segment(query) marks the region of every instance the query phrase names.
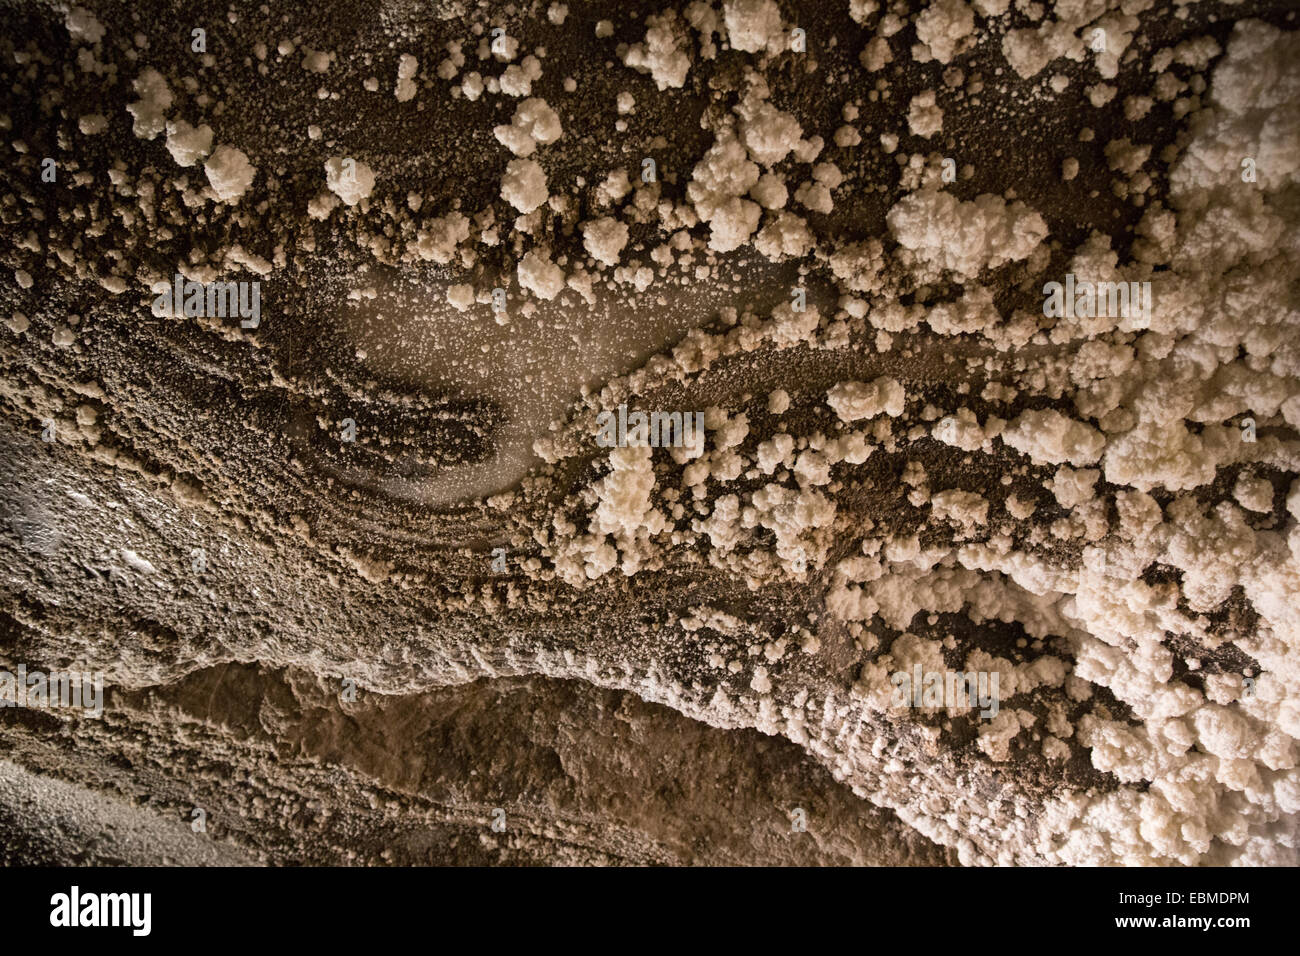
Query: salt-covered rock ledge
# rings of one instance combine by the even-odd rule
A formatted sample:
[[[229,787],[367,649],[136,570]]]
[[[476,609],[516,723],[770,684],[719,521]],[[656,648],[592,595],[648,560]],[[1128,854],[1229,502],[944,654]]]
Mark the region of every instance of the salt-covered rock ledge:
[[[0,730],[18,767],[0,793],[37,793],[78,825],[111,793],[212,810],[218,848],[257,861],[395,862],[630,862],[1295,863],[1300,719],[1300,315],[1294,307],[1300,94],[1296,34],[1206,3],[1167,23],[1145,8],[1067,5],[1028,28],[995,1],[933,3],[907,22],[860,0],[802,11],[767,0],[729,0],[588,14],[555,2],[522,19],[493,8],[333,36],[298,15],[207,23],[203,49],[171,49],[113,9],[18,11],[0,76],[15,93],[3,204],[0,475],[0,664],[103,670],[110,694],[104,719],[0,709]],[[597,423],[615,409],[700,415],[701,446],[602,448]],[[957,671],[997,678],[989,711],[895,699],[896,677]],[[260,321],[150,301],[177,274],[198,287],[259,282]],[[1056,309],[1043,302],[1051,288],[1142,290],[1121,313],[1101,294]],[[8,825],[39,843],[39,820],[10,814]],[[487,826],[498,807],[514,822],[502,838]],[[35,787],[31,771],[63,777],[67,787]],[[158,29],[189,35],[186,9]],[[411,833],[435,824],[436,853]]]

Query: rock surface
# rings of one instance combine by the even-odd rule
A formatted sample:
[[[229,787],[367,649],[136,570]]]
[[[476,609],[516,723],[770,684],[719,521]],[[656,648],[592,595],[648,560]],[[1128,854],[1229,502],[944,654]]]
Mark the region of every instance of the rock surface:
[[[272,4],[220,13],[187,0],[157,8],[2,2],[0,185],[0,670],[103,674],[102,715],[71,707],[0,707],[0,833],[4,863],[385,864],[1295,864],[1300,843],[1300,302],[1300,42],[1286,4],[1110,2],[1045,9],[944,0],[904,15],[859,1],[550,4]],[[703,441],[602,444],[599,423],[629,412],[701,415]],[[953,672],[979,676],[993,696],[976,706],[925,689]]]

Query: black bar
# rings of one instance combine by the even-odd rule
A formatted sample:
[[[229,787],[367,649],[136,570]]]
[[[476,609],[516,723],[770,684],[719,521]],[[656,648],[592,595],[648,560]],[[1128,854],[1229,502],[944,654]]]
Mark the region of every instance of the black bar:
[[[32,868],[0,870],[0,885],[11,939],[112,937],[129,946],[158,943],[270,943],[339,945],[416,937],[438,946],[438,936],[471,937],[493,947],[514,936],[536,944],[568,935],[584,940],[663,937],[697,946],[708,938],[731,944],[748,937],[764,942],[770,932],[804,932],[809,946],[831,934],[858,938],[864,950],[979,940],[1166,940],[1179,947],[1196,935],[1218,948],[1244,942],[1250,933],[1281,930],[1292,872],[1254,869],[1182,870],[1138,869],[739,869],[715,870],[361,869]],[[132,927],[52,927],[55,894],[69,894],[75,884],[83,904],[87,894],[150,893],[149,935],[136,936]],[[1116,925],[1133,918],[1155,920],[1152,926]],[[1209,919],[1209,928],[1176,922]],[[1246,920],[1248,925],[1219,925],[1227,920]]]

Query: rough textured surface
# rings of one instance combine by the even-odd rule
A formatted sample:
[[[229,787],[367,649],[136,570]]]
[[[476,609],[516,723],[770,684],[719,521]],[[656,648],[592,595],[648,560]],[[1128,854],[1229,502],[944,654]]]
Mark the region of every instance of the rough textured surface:
[[[351,3],[230,9],[3,2],[0,221],[0,667],[104,673],[104,712],[0,708],[0,826],[7,862],[254,863],[1284,864],[1298,859],[1300,711],[1300,301],[1300,42],[1287,4],[1107,2],[1041,5],[708,2],[575,4]],[[620,408],[703,415],[702,447],[600,447],[597,423]],[[900,707],[894,677],[914,669],[998,676],[996,713],[927,700]],[[260,282],[257,312],[218,315],[159,300],[178,273],[193,283]],[[1065,279],[1150,285],[1149,308],[1045,304]]]

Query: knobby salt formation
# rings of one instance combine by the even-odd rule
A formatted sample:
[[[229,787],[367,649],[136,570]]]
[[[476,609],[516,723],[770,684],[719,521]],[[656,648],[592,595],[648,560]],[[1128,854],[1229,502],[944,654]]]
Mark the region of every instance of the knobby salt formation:
[[[1295,864],[1300,814],[1300,309],[1300,40],[1288,5],[1101,0],[1052,8],[993,0],[886,6],[871,0],[387,5],[374,21],[347,2],[213,9],[184,0],[150,9],[100,3],[5,6],[1,311],[0,674],[40,672],[49,694],[0,699],[0,844],[5,862],[380,863]],[[597,442],[601,422],[622,411],[703,425],[700,440]],[[103,715],[58,702],[60,672],[101,677]],[[173,284],[201,290],[195,309],[150,307]],[[214,302],[256,284],[258,321]]]

